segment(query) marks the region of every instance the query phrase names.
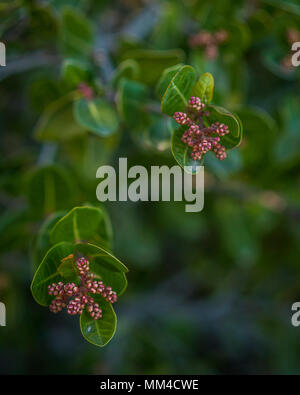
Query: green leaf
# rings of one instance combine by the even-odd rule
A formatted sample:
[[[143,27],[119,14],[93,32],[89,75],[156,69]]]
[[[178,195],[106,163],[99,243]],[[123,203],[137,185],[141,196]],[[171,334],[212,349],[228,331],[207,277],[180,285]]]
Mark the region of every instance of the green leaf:
[[[61,39],[64,52],[67,55],[73,57],[83,58],[89,55],[91,51],[93,42],[93,31],[90,21],[77,9],[68,6],[64,8],[62,12],[61,29]]]
[[[98,295],[92,296],[99,305],[102,310],[102,318],[98,320],[94,320],[87,311],[86,308],[80,318],[80,325],[81,331],[83,336],[86,340],[94,345],[102,347],[106,345],[112,338],[115,334],[117,322],[117,318],[113,308],[111,304]]]
[[[33,171],[29,176],[27,184],[27,196],[31,210],[38,215],[46,215],[56,211],[66,209],[70,204],[72,196],[72,188],[69,177],[63,168],[55,165],[50,165],[39,168]]]
[[[184,53],[181,49],[161,50],[154,50],[137,49],[128,51],[124,54],[124,58],[129,59],[133,59],[139,65],[140,71],[139,80],[146,84],[152,84],[156,83],[158,79],[161,75],[164,70],[165,69],[181,62],[184,60]]]
[[[102,137],[106,136],[110,136],[118,130],[119,124],[116,111],[114,109],[109,103],[99,98],[88,100],[83,98],[74,102],[73,110],[76,121],[84,128]]]
[[[159,99],[161,100],[169,85],[172,79],[181,68],[184,65],[181,63],[166,69],[165,69],[157,84],[156,89],[156,93]]]
[[[31,286],[31,291],[34,298],[39,305],[47,306],[52,302],[53,296],[48,295],[48,285],[60,281],[65,282],[65,280],[59,272],[58,269],[61,264],[61,260],[74,252],[74,245],[70,243],[63,242],[56,245],[49,250],[42,261],[37,270],[34,276]]]
[[[191,174],[196,174],[199,170],[199,166],[203,165],[203,159],[200,161],[196,161],[191,158],[191,154],[192,150],[188,145],[182,142],[181,138],[183,134],[187,127],[185,126],[181,126],[175,129],[172,136],[171,143],[172,154],[179,165],[183,168],[188,167],[185,171]]]
[[[52,243],[55,244],[64,241],[76,243],[77,242],[88,242],[108,248],[112,245],[112,227],[108,216],[103,208],[89,207],[75,207],[66,215],[57,222],[50,234]]]
[[[50,238],[50,233],[55,223],[65,215],[64,212],[55,212],[49,217],[45,220],[40,230],[36,239],[35,244],[33,248],[33,254],[34,268],[37,269],[38,265],[41,263],[42,259],[45,255],[52,245]]]
[[[212,74],[207,72],[201,75],[196,83],[193,88],[192,92],[193,96],[199,97],[203,103],[207,104],[210,103],[213,97],[214,83],[214,79],[212,75]]]
[[[39,119],[34,132],[37,139],[43,141],[67,141],[77,136],[85,134],[85,129],[74,120],[72,108],[72,103],[76,95],[73,92],[65,96],[50,104]]]
[[[230,112],[224,108],[219,106],[214,105],[210,105],[206,107],[210,114],[208,118],[210,124],[213,123],[218,122],[226,124],[228,126],[230,133],[227,135],[221,138],[221,143],[228,149],[234,148],[240,144],[242,139],[242,124],[238,116]]]
[[[134,129],[142,129],[149,121],[148,115],[144,109],[149,93],[148,88],[143,84],[125,79],[120,82],[117,98],[117,106],[122,118],[128,127]]]
[[[64,61],[62,65],[62,79],[66,82],[67,86],[74,89],[77,88],[80,83],[84,82],[89,82],[91,79],[91,72],[87,63],[76,59],[69,58]]]
[[[161,104],[161,110],[162,112],[171,116],[177,111],[184,111],[188,103],[188,101],[192,93],[192,89],[196,79],[196,74],[194,70],[191,66],[183,66],[175,75],[172,79],[162,99]]]

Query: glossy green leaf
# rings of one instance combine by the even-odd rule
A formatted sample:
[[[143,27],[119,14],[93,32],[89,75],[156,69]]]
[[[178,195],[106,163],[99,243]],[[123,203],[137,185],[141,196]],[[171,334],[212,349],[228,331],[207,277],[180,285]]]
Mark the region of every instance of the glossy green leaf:
[[[194,70],[191,66],[183,66],[175,75],[171,80],[169,85],[162,99],[161,104],[161,111],[164,113],[172,116],[176,111],[184,111],[188,103],[188,101],[192,93],[192,89],[194,85],[196,78],[196,74]]]
[[[46,215],[56,211],[66,209],[70,204],[72,196],[72,188],[69,177],[63,168],[55,165],[51,165],[38,168],[31,173],[28,179],[27,186],[27,197],[32,211],[38,215]]]
[[[53,298],[53,296],[48,295],[48,285],[59,281],[66,282],[66,281],[59,272],[58,269],[61,264],[61,260],[74,252],[74,245],[71,243],[62,242],[52,247],[47,253],[38,268],[35,274],[32,282],[31,287],[32,294],[36,302],[44,306],[48,306],[51,302]]]
[[[118,130],[119,124],[116,112],[112,105],[105,101],[99,98],[88,100],[83,98],[74,102],[73,110],[76,121],[84,128],[91,132],[103,137],[112,135],[114,133]]]
[[[77,136],[85,134],[85,129],[79,124],[75,120],[73,116],[72,104],[75,97],[74,93],[69,94],[69,95],[62,97],[49,105],[39,119],[34,132],[37,139],[43,141],[67,141]]]
[[[184,64],[180,63],[164,70],[157,84],[156,89],[156,93],[159,99],[161,100],[169,85],[172,79],[181,68]]]
[[[223,123],[227,125],[229,129],[230,133],[227,135],[221,138],[221,143],[228,149],[234,148],[240,144],[242,139],[242,132],[243,130],[241,121],[237,115],[230,112],[224,108],[219,106],[214,105],[210,105],[206,108],[209,110],[210,114],[208,118],[210,124],[217,122]]]
[[[212,74],[207,72],[201,75],[194,86],[192,92],[193,96],[199,97],[203,103],[207,104],[211,102],[213,97],[214,83],[214,79],[212,75]]]
[[[182,126],[175,129],[172,136],[171,143],[172,154],[179,165],[183,168],[188,167],[185,171],[189,173],[194,174],[198,172],[200,167],[203,163],[203,159],[200,161],[196,161],[191,158],[192,149],[186,144],[182,142],[181,138],[183,134],[187,127]]]
[[[86,340],[94,345],[102,347],[106,345],[112,338],[116,330],[117,318],[113,308],[111,304],[107,302],[99,295],[93,296],[95,300],[99,305],[102,310],[102,318],[98,320],[94,320],[85,309],[83,313],[80,318],[80,326],[82,334]]]
[[[53,244],[63,241],[76,243],[77,242],[88,242],[108,248],[112,245],[112,230],[110,221],[107,214],[103,208],[90,207],[86,206],[87,207],[75,207],[65,216],[58,221],[51,232],[51,240]]]
[[[136,49],[126,52],[123,57],[127,59],[131,59],[135,60],[138,64],[140,68],[140,75],[139,80],[144,83],[148,84],[152,84],[157,82],[162,73],[165,69],[181,62],[184,60],[184,53],[181,49],[161,50]]]

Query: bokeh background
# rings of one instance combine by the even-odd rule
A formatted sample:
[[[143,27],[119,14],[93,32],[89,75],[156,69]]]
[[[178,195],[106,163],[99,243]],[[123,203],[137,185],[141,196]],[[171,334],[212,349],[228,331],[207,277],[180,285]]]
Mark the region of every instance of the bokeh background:
[[[300,188],[300,122],[299,81],[300,69],[291,65],[291,42],[300,40],[300,8],[298,0],[227,0],[145,1],[141,0],[105,1],[39,1],[12,0],[0,2],[0,39],[7,47],[7,67],[0,67],[0,123],[1,127],[0,162],[0,233],[0,299],[7,307],[7,327],[0,327],[0,374],[47,374],[207,374],[300,373],[300,329],[291,325],[291,305],[300,299]],[[192,64],[200,74],[209,70],[215,77],[214,102],[236,112],[244,124],[244,137],[241,146],[231,151],[227,160],[221,163],[210,158],[205,164],[205,207],[201,213],[185,213],[183,203],[104,203],[111,216],[114,232],[114,253],[129,267],[128,288],[117,304],[118,326],[115,338],[104,348],[94,347],[82,338],[77,320],[62,314],[55,316],[34,301],[29,290],[33,274],[34,244],[41,225],[51,212],[70,209],[88,202],[97,206],[95,170],[102,164],[117,165],[119,157],[128,157],[129,165],[176,164],[168,145],[169,131],[161,127],[137,133],[121,121],[117,133],[107,138],[87,132],[60,138],[71,129],[74,120],[67,118],[56,122],[57,141],[48,142],[37,139],[34,132],[39,119],[49,105],[73,89],[62,70],[65,60],[79,55],[74,52],[90,40],[87,31],[92,33],[92,46],[89,50],[93,66],[93,88],[99,92],[108,86],[113,98],[117,87],[111,82],[120,70],[120,64],[139,50],[175,51],[184,63]],[[30,182],[30,174],[51,163],[62,171],[66,180],[58,202],[43,212],[44,196]],[[228,40],[212,48],[199,43],[199,33],[208,32],[212,35],[225,29]],[[163,70],[162,61],[153,58],[146,54],[144,77],[154,70]],[[67,24],[63,17],[66,7],[78,17],[77,22]],[[151,77],[147,82],[152,90],[157,79]]]

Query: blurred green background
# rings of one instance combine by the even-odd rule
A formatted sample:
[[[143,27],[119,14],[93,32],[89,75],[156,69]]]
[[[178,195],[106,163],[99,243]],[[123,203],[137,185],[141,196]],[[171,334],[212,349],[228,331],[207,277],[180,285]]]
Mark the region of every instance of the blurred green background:
[[[300,373],[300,329],[291,325],[291,305],[300,299],[300,231],[300,133],[300,69],[290,65],[291,41],[300,41],[300,8],[298,0],[234,1],[215,0],[155,1],[132,0],[108,1],[32,1],[0,1],[0,39],[7,47],[7,67],[0,67],[0,123],[1,127],[0,184],[0,299],[7,307],[7,327],[0,327],[0,373],[133,374],[205,374]],[[62,313],[56,316],[34,302],[29,289],[33,274],[34,244],[42,223],[51,212],[65,211],[88,202],[97,206],[95,171],[102,164],[117,165],[119,157],[128,157],[129,166],[136,164],[146,166],[175,163],[169,148],[170,131],[157,118],[157,126],[141,129],[131,127],[116,113],[118,131],[106,137],[80,128],[67,113],[51,126],[51,138],[37,136],[37,122],[49,105],[75,89],[80,73],[66,67],[70,58],[84,63],[82,79],[100,96],[115,98],[119,79],[125,69],[126,77],[147,85],[152,92],[153,103],[159,104],[153,92],[158,78],[165,68],[180,61],[194,66],[199,73],[211,72],[215,79],[214,102],[236,112],[244,124],[244,137],[241,146],[231,151],[223,163],[208,157],[205,163],[205,207],[201,213],[185,213],[183,203],[165,202],[132,203],[128,202],[103,204],[110,214],[114,231],[114,252],[129,268],[128,289],[116,305],[118,324],[116,335],[105,348],[93,347],[82,338],[77,320]],[[54,166],[62,177],[56,185],[58,198],[54,205],[45,207],[46,196],[32,176],[41,166]],[[192,38],[200,32],[214,33],[224,29],[229,37],[211,53],[203,46],[192,45]],[[164,61],[170,54],[172,49],[175,60]],[[136,76],[134,69],[137,63],[142,73]],[[128,58],[133,66],[126,71]]]

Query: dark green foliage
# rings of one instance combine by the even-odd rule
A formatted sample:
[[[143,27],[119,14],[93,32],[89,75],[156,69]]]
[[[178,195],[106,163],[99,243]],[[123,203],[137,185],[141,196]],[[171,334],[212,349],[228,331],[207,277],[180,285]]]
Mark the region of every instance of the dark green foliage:
[[[0,6],[0,39],[7,47],[7,67],[0,67],[0,121],[1,129],[0,160],[0,301],[6,304],[8,326],[0,329],[0,373],[200,374],[296,373],[300,367],[299,329],[290,325],[291,306],[300,296],[299,268],[300,254],[299,220],[300,216],[299,67],[288,67],[292,53],[289,35],[300,30],[300,14],[298,0],[205,0],[123,1],[54,0],[50,1],[3,1]],[[181,140],[183,131],[172,118],[174,111],[183,111],[191,95],[198,95],[210,108],[210,122],[220,121],[229,124],[231,133],[223,138],[229,154],[225,161],[219,161],[210,153],[205,154],[205,205],[201,213],[186,213],[181,202],[130,203],[126,202],[99,203],[96,199],[96,169],[103,164],[117,166],[119,157],[127,157],[129,166],[191,165],[196,172],[196,163],[191,160],[187,147]],[[99,297],[104,319],[95,322],[84,312],[80,320],[62,313],[56,316],[46,309],[52,298],[47,293],[48,282],[78,280],[73,266],[60,260],[72,253],[89,255],[92,270],[122,296],[114,306]],[[201,32],[213,34],[224,29],[229,37],[210,53],[202,46],[191,46],[191,38]],[[116,329],[115,305],[119,327],[112,341],[103,350],[88,343],[104,346],[112,339]],[[32,289],[34,300],[28,288],[33,278]],[[127,264],[128,270],[115,255]]]

